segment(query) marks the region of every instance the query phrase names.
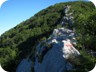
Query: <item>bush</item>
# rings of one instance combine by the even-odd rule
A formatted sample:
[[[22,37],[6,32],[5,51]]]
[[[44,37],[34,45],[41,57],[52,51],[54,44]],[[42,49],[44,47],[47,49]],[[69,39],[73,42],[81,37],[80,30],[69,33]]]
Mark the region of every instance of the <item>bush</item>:
[[[71,71],[68,72],[87,72],[93,69],[95,65],[96,59],[96,58],[91,56],[84,51],[82,50],[80,51],[81,55],[79,57],[72,59],[71,60],[72,65],[73,64],[75,69],[74,69]]]

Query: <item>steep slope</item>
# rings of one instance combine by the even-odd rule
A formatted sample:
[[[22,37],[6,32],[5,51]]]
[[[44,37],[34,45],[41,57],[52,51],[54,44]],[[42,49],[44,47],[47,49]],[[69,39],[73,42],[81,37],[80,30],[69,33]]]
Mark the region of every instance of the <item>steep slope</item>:
[[[29,19],[19,24],[15,27],[4,33],[0,38],[0,63],[2,63],[2,66],[6,68],[5,69],[11,72],[12,72],[16,69],[17,65],[21,60],[22,58],[26,58],[31,52],[33,56],[34,56],[36,48],[36,45],[43,40],[44,40],[49,37],[53,30],[54,29],[60,27],[59,23],[61,22],[62,17],[64,14],[63,12],[64,6],[68,4],[71,5],[73,10],[74,10],[74,15],[73,13],[74,19],[75,20],[77,21],[76,24],[74,23],[76,26],[77,31],[81,32],[80,31],[82,27],[83,23],[82,19],[83,20],[89,19],[89,21],[92,21],[91,16],[92,13],[94,13],[93,17],[95,14],[96,16],[95,9],[92,3],[88,2],[66,2],[68,3],[64,3],[56,4],[53,6],[48,7],[48,8],[41,11]],[[95,24],[94,26],[94,29],[96,28]],[[93,21],[95,23],[96,23],[94,19]],[[93,33],[95,33],[95,32],[93,29]],[[80,25],[80,23],[82,23],[81,26]],[[95,45],[94,43],[94,47],[96,47]],[[96,41],[95,39],[94,41],[96,44],[95,40]],[[78,27],[80,27],[79,30]],[[94,38],[94,37],[95,36],[91,37]],[[82,43],[79,44],[82,45]],[[90,41],[89,44],[90,46]],[[95,16],[94,18],[96,18]],[[7,53],[7,57],[6,55]],[[80,40],[80,37],[79,38]]]
[[[73,66],[72,65],[68,59],[70,60],[71,57],[75,58],[77,56],[81,54],[77,51],[79,50],[76,50],[72,44],[72,43],[76,43],[74,36],[75,35],[73,31],[62,28],[58,28],[60,29],[55,29],[53,32],[53,34],[51,38],[52,39],[49,39],[47,43],[46,41],[44,46],[39,45],[37,48],[37,57],[36,59],[38,60],[34,61],[36,62],[35,65],[34,69],[35,67],[35,72],[65,72],[72,69]],[[57,34],[59,33],[60,35]],[[52,45],[51,47],[49,46]],[[46,52],[47,49],[47,54]],[[44,45],[44,42],[43,43]]]
[[[76,44],[77,40],[76,42],[75,34],[76,36],[75,32],[74,32],[72,27],[73,23],[73,18],[72,14],[74,13],[70,12],[72,13],[68,13],[70,10],[71,6],[67,5],[68,6],[65,6],[63,11],[65,15],[62,18],[62,20],[60,24],[58,24],[62,26],[62,28],[54,29],[53,33],[51,34],[49,38],[43,41],[36,46],[36,51],[34,56],[34,60],[35,61],[31,60],[32,55],[29,55],[31,56],[26,58],[28,59],[23,59],[19,65],[16,71],[17,72],[22,72],[20,71],[27,72],[31,72],[31,67],[33,67],[34,71],[35,72],[61,72],[65,71],[64,72],[68,70],[71,70],[72,68],[72,63],[71,65],[69,61],[68,61],[71,57],[75,58],[75,57],[80,55],[79,51],[75,49],[73,45],[71,44]],[[68,28],[70,28],[70,29],[67,29],[65,28],[68,23]],[[71,28],[72,30],[70,30]]]

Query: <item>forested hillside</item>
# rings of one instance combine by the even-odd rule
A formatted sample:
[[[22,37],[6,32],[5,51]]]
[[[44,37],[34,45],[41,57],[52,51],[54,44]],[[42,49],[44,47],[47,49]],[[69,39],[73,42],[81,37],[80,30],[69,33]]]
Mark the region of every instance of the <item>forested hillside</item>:
[[[65,5],[69,5],[73,6],[71,8],[73,12],[74,20],[74,27],[77,34],[77,37],[78,43],[76,47],[81,50],[81,49],[85,48],[84,49],[92,50],[96,51],[96,10],[94,5],[90,2],[83,2],[75,1],[77,2],[72,2],[60,3],[53,5],[39,12],[32,17],[23,22],[19,24],[15,27],[13,28],[1,35],[0,40],[0,62],[5,69],[11,72],[15,72],[16,68],[18,64],[21,60],[21,59],[26,58],[31,52],[34,55],[36,47],[37,44],[49,37],[49,36],[53,31],[56,27],[57,28],[61,27],[60,24],[63,14],[64,14],[63,11]]]

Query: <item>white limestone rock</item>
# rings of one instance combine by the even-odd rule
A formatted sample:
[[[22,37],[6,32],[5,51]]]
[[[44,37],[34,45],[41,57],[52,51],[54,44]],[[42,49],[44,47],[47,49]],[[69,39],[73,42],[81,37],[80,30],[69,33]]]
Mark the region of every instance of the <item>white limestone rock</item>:
[[[53,33],[50,38],[48,42],[50,44],[51,42],[51,44],[53,43],[52,49],[51,47],[44,56],[42,62],[40,62],[42,63],[38,62],[38,58],[36,58],[36,62],[34,68],[35,68],[35,72],[66,72],[67,70],[71,70],[73,66],[72,65],[71,63],[66,60],[70,58],[70,56],[74,56],[75,57],[81,54],[79,52],[77,49],[76,50],[72,43],[75,43],[75,45],[77,41],[72,41],[77,39],[75,39],[75,34],[72,30],[61,28],[58,29],[54,29]],[[38,46],[37,50],[39,47],[39,51],[40,50],[40,46]],[[42,52],[41,50],[40,52],[42,53]],[[42,50],[43,50],[43,48],[41,49]]]
[[[23,59],[20,64],[19,64],[17,69],[16,72],[31,72],[31,70],[32,66],[33,66],[31,61],[27,59]]]

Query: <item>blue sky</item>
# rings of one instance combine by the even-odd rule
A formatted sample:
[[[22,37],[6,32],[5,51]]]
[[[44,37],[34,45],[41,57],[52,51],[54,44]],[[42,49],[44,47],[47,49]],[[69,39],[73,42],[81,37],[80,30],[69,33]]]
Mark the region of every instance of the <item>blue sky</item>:
[[[7,1],[1,6],[0,11],[0,35],[6,31],[12,28],[21,22],[24,21],[29,18],[33,16],[35,15],[33,14],[35,14],[41,10],[48,7],[48,6],[53,5],[57,3],[69,1],[74,1],[72,0],[9,0]]]

